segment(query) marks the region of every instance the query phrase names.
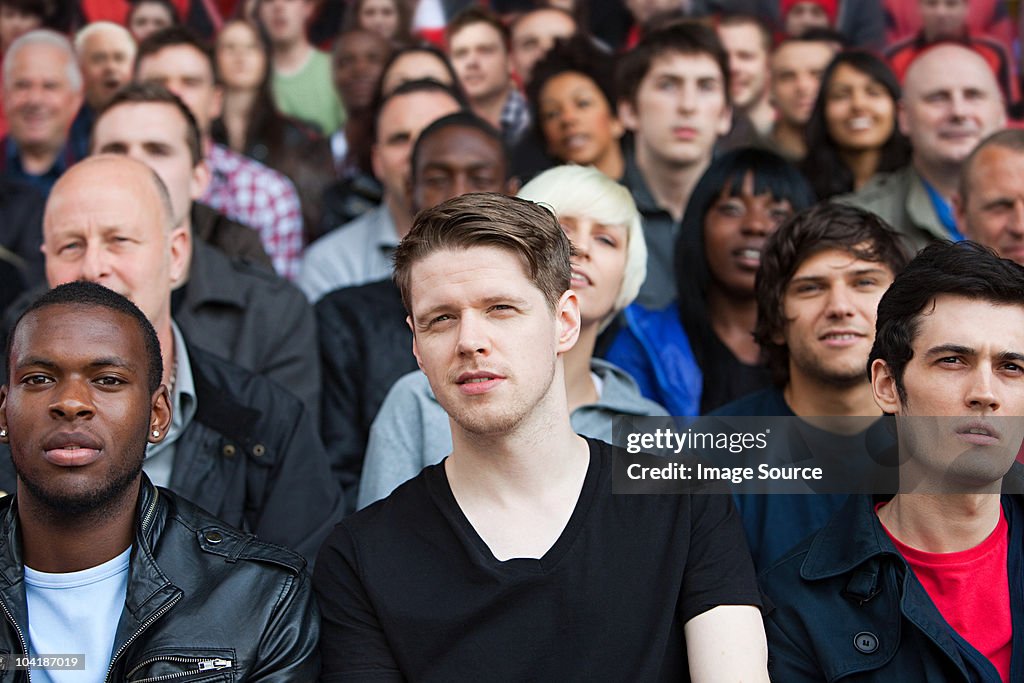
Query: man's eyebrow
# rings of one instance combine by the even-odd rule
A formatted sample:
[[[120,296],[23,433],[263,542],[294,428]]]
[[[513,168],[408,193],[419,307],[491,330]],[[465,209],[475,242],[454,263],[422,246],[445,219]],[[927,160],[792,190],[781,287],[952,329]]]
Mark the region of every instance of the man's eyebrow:
[[[978,352],[973,348],[955,344],[945,344],[932,347],[925,352],[925,355],[930,356],[943,354],[966,355],[974,355]]]
[[[15,364],[15,368],[19,369],[31,366],[35,366],[50,369],[54,369],[58,367],[54,362],[45,358],[36,356],[31,356]]]
[[[1024,353],[1008,351],[1004,351],[997,354],[996,355],[997,360],[1004,362],[1010,361],[1017,362],[1024,362]]]
[[[136,365],[124,359],[114,356],[110,357],[103,357],[95,359],[88,364],[88,367],[92,368],[111,367],[135,371]]]
[[[89,368],[113,367],[128,370],[135,370],[136,366],[128,361],[115,356],[103,357],[95,359],[88,363]],[[50,369],[58,369],[58,364],[47,358],[35,356],[31,356],[16,364],[18,369],[34,366]]]

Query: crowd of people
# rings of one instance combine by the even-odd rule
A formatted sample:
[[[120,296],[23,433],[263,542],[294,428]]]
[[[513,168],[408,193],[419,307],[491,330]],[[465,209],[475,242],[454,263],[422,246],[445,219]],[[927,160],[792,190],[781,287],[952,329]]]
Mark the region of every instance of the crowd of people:
[[[231,680],[472,679],[1012,681],[1024,679],[1024,589],[1021,447],[1024,415],[1024,141],[1020,25],[1005,0],[613,0],[0,0],[0,342],[0,491],[0,554],[1,650],[36,657],[81,652],[87,673],[32,669],[40,680],[156,680],[230,669]],[[796,454],[822,445],[842,451],[848,491],[811,494],[612,495],[619,418],[722,425],[735,418],[791,418],[774,447]],[[899,476],[891,489],[857,493],[858,467],[898,448]]]

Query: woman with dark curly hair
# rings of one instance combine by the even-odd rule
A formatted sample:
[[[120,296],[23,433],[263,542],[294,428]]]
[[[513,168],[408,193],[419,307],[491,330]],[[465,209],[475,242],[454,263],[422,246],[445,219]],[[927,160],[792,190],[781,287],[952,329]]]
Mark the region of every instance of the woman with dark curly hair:
[[[666,407],[672,415],[699,416],[742,396],[770,385],[770,377],[753,334],[757,315],[755,284],[763,244],[785,219],[813,203],[812,191],[798,171],[780,156],[767,150],[740,148],[716,158],[698,182],[687,205],[675,249],[675,270],[679,298],[663,310],[649,310],[636,303],[624,310],[624,323],[605,358],[633,375],[644,395]]]
[[[838,53],[823,73],[821,85],[806,131],[807,154],[801,168],[820,200],[859,189],[876,173],[893,171],[909,163],[910,145],[898,128],[895,115],[901,90],[895,76],[883,60],[868,52],[852,50]]]
[[[548,53],[535,66],[527,90],[527,99],[531,102],[533,119],[543,149],[559,163],[571,163],[594,166],[611,178],[620,179],[626,165],[620,142],[625,130],[616,115],[613,79],[613,58],[595,47],[588,37],[577,36],[566,40],[558,40]]]

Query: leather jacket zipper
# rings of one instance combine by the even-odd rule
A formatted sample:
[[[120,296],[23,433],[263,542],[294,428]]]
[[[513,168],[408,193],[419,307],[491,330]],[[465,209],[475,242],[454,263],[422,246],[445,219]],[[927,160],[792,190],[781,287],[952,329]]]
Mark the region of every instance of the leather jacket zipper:
[[[104,679],[105,683],[110,680],[111,674],[117,661],[134,641],[153,623],[173,607],[182,597],[181,591],[160,608],[143,623],[135,633],[124,642],[111,659]],[[142,519],[141,528],[142,536],[146,534],[148,525],[154,513],[159,495],[159,491],[154,486],[154,496]]]
[[[29,651],[27,647],[27,643],[20,627],[14,619],[4,600],[0,599],[0,606],[8,620],[14,628],[17,634],[22,648],[22,652],[27,656]],[[26,680],[31,682],[31,671],[26,668]]]
[[[127,674],[128,678],[145,666],[160,661],[173,662],[187,664],[195,664],[197,668],[192,670],[142,679],[133,683],[150,683],[158,681],[167,681],[199,673],[230,668],[233,664],[232,660],[222,658],[196,657],[167,655],[169,656],[154,657],[144,661],[138,665]]]

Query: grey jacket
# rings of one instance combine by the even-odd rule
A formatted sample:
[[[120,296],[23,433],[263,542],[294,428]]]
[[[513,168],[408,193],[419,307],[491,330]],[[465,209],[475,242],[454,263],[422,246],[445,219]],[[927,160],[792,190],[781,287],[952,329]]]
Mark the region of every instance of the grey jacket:
[[[835,201],[849,204],[875,213],[888,223],[903,239],[904,245],[915,253],[936,239],[950,239],[951,236],[941,222],[933,207],[931,200],[920,176],[911,164],[892,173],[875,175],[859,192],[838,197]]]

